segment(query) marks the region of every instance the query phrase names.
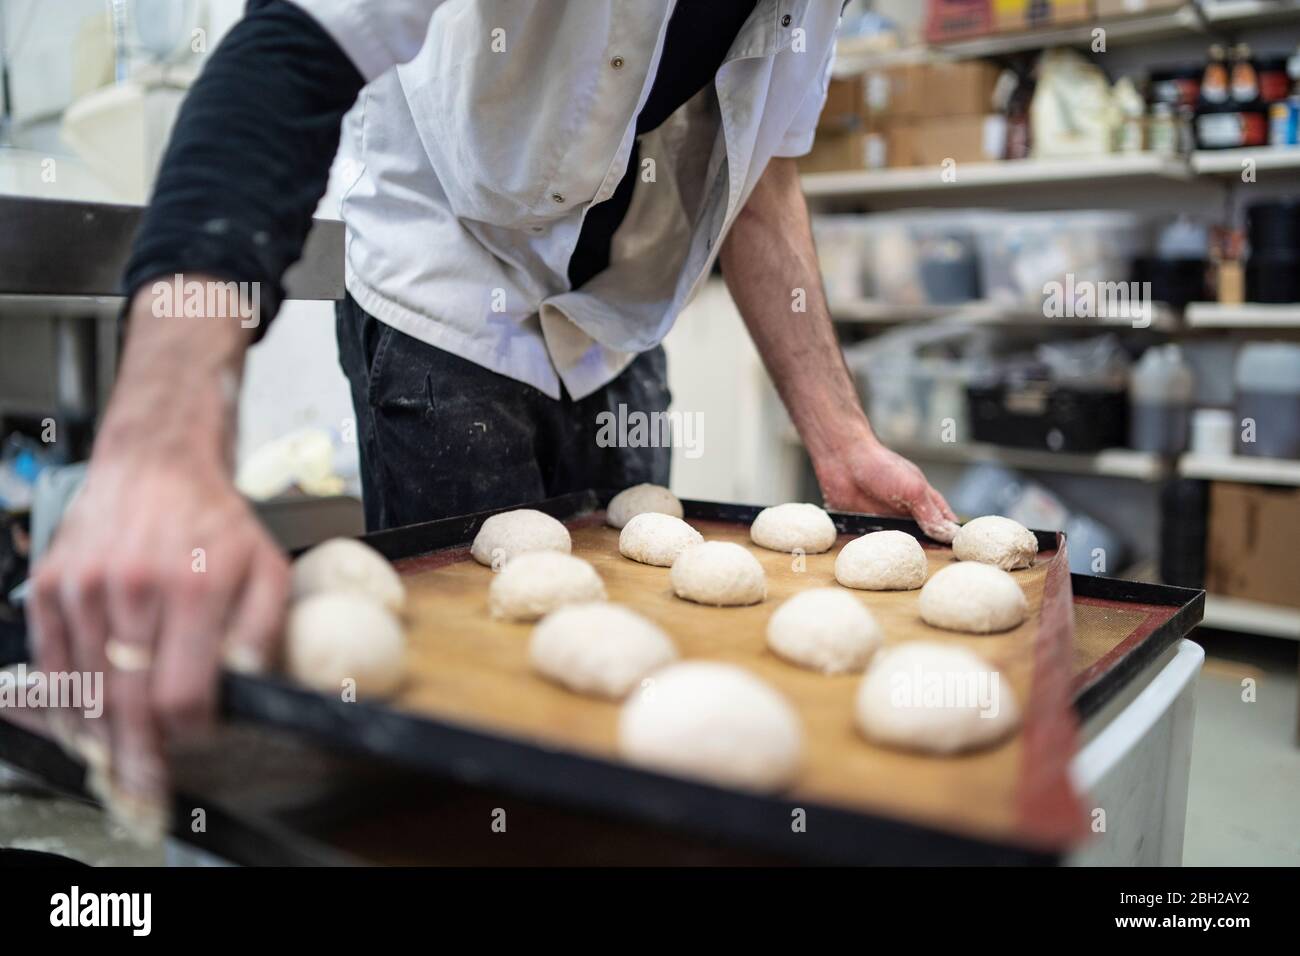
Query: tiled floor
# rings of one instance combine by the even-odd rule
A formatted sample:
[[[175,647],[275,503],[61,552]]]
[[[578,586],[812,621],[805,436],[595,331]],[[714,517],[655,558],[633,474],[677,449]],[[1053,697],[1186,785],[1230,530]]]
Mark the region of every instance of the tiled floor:
[[[1247,642],[1227,636],[1193,634],[1208,650],[1199,686],[1184,848],[1184,865],[1267,865],[1300,866],[1300,747],[1297,743],[1297,644],[1283,641]],[[1246,679],[1254,679],[1254,702],[1243,701]]]
[[[1300,865],[1300,748],[1296,741],[1297,706],[1296,643],[1248,641],[1201,632],[1192,637],[1206,646],[1208,654],[1199,687],[1183,861],[1188,865]],[[71,855],[88,863],[120,865],[159,865],[163,860],[162,851],[137,848],[118,829],[106,827],[103,816],[90,806],[37,792],[0,768],[0,845]],[[1255,680],[1255,701],[1243,701],[1243,679]]]

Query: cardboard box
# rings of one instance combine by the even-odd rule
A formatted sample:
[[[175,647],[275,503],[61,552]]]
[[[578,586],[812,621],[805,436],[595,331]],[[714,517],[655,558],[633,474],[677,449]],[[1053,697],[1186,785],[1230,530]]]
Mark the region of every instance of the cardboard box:
[[[883,131],[885,161],[889,168],[902,168],[919,164],[917,144],[919,125],[911,120],[889,124]]]
[[[1098,18],[1110,18],[1164,11],[1180,8],[1186,4],[1187,0],[1094,0],[1096,9],[1095,13]]]
[[[992,31],[992,0],[929,0],[927,5],[926,26],[926,40],[931,43],[938,43],[987,34]]]
[[[881,132],[861,130],[847,131],[822,130],[817,133],[812,150],[806,155],[798,159],[798,166],[801,173],[835,172],[881,168],[886,164],[888,149],[885,136]]]
[[[1005,125],[1002,117],[990,115],[950,117],[923,121],[915,125],[910,151],[910,165],[938,166],[949,160],[959,163],[984,162],[1000,160],[1004,141]],[[890,150],[890,165],[894,165],[893,151]]]
[[[818,121],[818,130],[829,130],[848,131],[861,128],[865,125],[867,113],[864,91],[865,79],[863,75],[844,77],[832,77],[828,85],[826,99]]]
[[[866,115],[871,123],[879,123],[891,120],[912,118],[923,114],[924,107],[926,66],[919,64],[904,64],[867,72],[862,78],[862,92]]]
[[[1300,609],[1300,591],[1295,564],[1295,543],[1300,540],[1300,488],[1216,482],[1211,485],[1208,523],[1209,527],[1206,560],[1206,590],[1213,594]]]
[[[921,82],[921,100],[919,116],[926,118],[984,115],[993,109],[993,94],[1002,71],[1001,67],[987,61],[971,60],[959,62],[931,64],[923,70]]]
[[[998,32],[1021,32],[1087,21],[1091,18],[1090,0],[993,0],[993,31]]]

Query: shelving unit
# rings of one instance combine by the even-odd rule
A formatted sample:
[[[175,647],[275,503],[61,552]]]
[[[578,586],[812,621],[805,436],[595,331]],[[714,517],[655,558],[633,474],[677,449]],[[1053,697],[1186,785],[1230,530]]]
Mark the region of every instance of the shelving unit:
[[[1184,312],[1184,321],[1189,328],[1208,329],[1300,329],[1300,304],[1260,304],[1248,303],[1237,305],[1207,303],[1190,303]]]
[[[1086,208],[1078,203],[1097,203],[1106,208],[1159,210],[1164,217],[1186,209],[1215,214],[1251,199],[1243,190],[1261,183],[1263,196],[1285,195],[1300,188],[1300,148],[1263,147],[1172,156],[1142,153],[1059,160],[1029,160],[957,164],[949,175],[939,166],[810,174],[802,179],[812,207],[830,212],[883,211],[913,207],[953,208],[986,206],[1019,210]],[[1000,34],[953,42],[883,51],[867,42],[841,41],[835,71],[842,74],[909,63],[1007,57],[1058,46],[1091,48],[1096,27],[1104,27],[1106,44],[1131,71],[1144,63],[1173,62],[1190,49],[1212,42],[1252,41],[1283,23],[1290,32],[1300,23],[1300,0],[1189,0],[1174,9],[1017,34]],[[1154,495],[1152,485],[1172,476],[1300,487],[1300,462],[1196,456],[1167,457],[1120,449],[1082,455],[972,443],[943,445],[905,442],[888,444],[923,465],[989,463],[1044,474],[1096,476],[1137,482],[1122,493]],[[1123,329],[1132,319],[1055,320],[1031,309],[982,302],[953,306],[899,306],[869,301],[841,301],[830,304],[836,323],[882,329],[912,323],[1076,329],[1092,327]],[[1183,309],[1158,308],[1148,328],[1170,336],[1201,337],[1226,334],[1290,337],[1300,336],[1300,305],[1194,303]],[[1300,611],[1211,595],[1206,606],[1206,625],[1300,640]],[[1139,45],[1170,40],[1162,52]],[[1242,169],[1251,169],[1250,187],[1242,184]]]
[[[1210,480],[1293,486],[1300,487],[1300,461],[1236,456],[1205,456],[1188,453],[1181,456],[1178,465],[1178,474],[1183,477]]]

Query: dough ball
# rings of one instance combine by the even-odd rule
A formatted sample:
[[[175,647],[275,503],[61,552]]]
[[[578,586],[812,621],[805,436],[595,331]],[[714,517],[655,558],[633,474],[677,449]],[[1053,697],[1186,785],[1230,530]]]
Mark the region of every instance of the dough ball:
[[[499,569],[519,554],[538,551],[555,551],[569,553],[572,547],[569,532],[561,522],[547,514],[531,509],[519,509],[490,516],[481,526],[472,544],[471,554],[478,563]]]
[[[494,578],[489,588],[489,610],[493,617],[518,621],[534,621],[564,605],[589,601],[603,601],[606,596],[604,584],[593,566],[581,558],[555,551],[540,551],[521,554],[509,561]]]
[[[757,604],[766,598],[766,583],[764,570],[756,558],[741,545],[730,542],[705,542],[686,549],[671,566],[671,580],[674,591],[679,597],[698,603],[715,606],[736,606]]]
[[[928,564],[923,548],[913,536],[901,531],[887,530],[867,534],[848,542],[835,559],[835,575],[837,582],[846,587],[869,590],[909,590],[920,588],[925,582],[928,571]]]
[[[882,641],[882,632],[871,612],[852,594],[838,588],[817,588],[800,592],[784,602],[769,619],[767,630],[767,644],[776,654],[797,665],[828,674],[861,671]]]
[[[531,664],[540,674],[575,692],[616,699],[624,698],[647,675],[677,658],[677,652],[669,637],[656,625],[629,609],[610,603],[586,603],[566,606],[547,615],[533,630],[529,650]]]
[[[993,565],[1006,571],[1030,567],[1034,562],[1038,549],[1036,536],[1028,529],[1014,520],[1005,517],[992,515],[975,518],[967,523],[958,530],[952,542],[953,553],[959,560],[978,562]]]
[[[399,576],[388,560],[370,546],[351,538],[334,538],[326,541],[306,551],[293,562],[291,584],[292,600],[299,601],[314,594],[345,592],[357,594],[373,600],[395,612],[400,612],[405,602],[405,591]]]
[[[763,509],[751,524],[750,535],[754,544],[770,550],[786,552],[822,553],[830,549],[836,541],[837,531],[828,513],[816,505],[805,503],[788,503]]]
[[[619,550],[623,556],[640,563],[669,568],[684,549],[704,541],[702,535],[680,518],[660,513],[646,512],[631,517],[620,533]]]
[[[655,770],[753,790],[770,791],[791,783],[802,760],[802,733],[796,713],[780,694],[741,668],[728,664],[689,660],[658,671],[623,705],[618,726],[619,752],[629,761]]]
[[[992,665],[979,656],[960,646],[915,640],[880,651],[865,674],[856,697],[856,719],[859,730],[868,739],[881,744],[927,753],[948,754],[986,746],[1013,732],[1019,721],[1019,711],[1011,685]]]
[[[612,527],[622,529],[632,517],[644,513],[659,513],[682,519],[684,512],[680,500],[668,489],[662,486],[646,483],[633,486],[623,490],[613,497],[607,506],[606,521]]]
[[[383,606],[359,594],[347,592],[325,592],[309,596],[293,605],[289,613],[286,631],[286,666],[289,674],[305,685],[327,693],[341,693],[345,679],[355,680],[358,699],[388,696],[400,685],[404,672],[406,644],[402,629],[396,617]]]
[[[920,591],[919,604],[921,618],[930,625],[950,630],[978,634],[1006,631],[1021,624],[1027,615],[1027,600],[1019,585],[1008,573],[990,565],[970,562],[963,562],[950,565],[936,572]]]

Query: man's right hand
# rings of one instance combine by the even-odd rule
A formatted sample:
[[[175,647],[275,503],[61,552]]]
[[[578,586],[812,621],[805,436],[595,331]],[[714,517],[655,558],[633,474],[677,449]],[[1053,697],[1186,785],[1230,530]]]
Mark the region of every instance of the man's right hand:
[[[259,669],[271,662],[288,598],[288,562],[233,486],[229,451],[233,440],[235,386],[248,333],[229,320],[156,317],[143,293],[133,305],[128,343],[117,387],[96,442],[85,484],[70,507],[49,550],[34,571],[28,611],[38,666],[46,672],[96,672],[104,674],[104,709],[98,720],[61,711],[58,726],[65,740],[88,761],[91,784],[121,819],[142,833],[156,833],[165,819],[169,785],[164,749],[167,741],[191,736],[209,726],[215,710],[217,681],[222,659],[242,669]]]

